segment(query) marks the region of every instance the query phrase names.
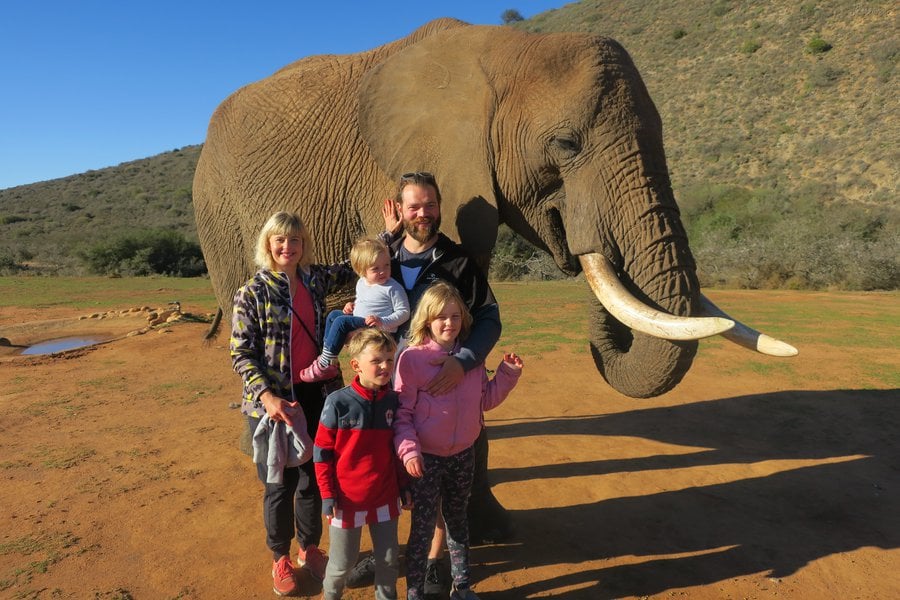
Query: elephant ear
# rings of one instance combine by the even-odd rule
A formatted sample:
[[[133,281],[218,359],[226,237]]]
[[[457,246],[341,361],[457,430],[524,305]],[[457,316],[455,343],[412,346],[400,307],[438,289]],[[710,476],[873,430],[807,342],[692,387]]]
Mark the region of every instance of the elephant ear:
[[[499,219],[492,168],[493,160],[490,142],[490,116],[493,110],[493,91],[479,64],[479,58],[485,45],[487,27],[464,27],[436,34],[394,55],[369,71],[361,82],[359,100],[359,121],[361,134],[380,169],[395,181],[405,172],[426,171],[434,173],[442,194],[442,230],[463,245],[473,256],[486,259],[495,244]]]

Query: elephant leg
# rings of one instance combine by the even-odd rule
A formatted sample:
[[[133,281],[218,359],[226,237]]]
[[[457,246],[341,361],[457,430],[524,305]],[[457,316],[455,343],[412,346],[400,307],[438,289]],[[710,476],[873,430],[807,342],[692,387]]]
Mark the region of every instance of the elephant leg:
[[[493,543],[504,541],[514,535],[510,516],[508,512],[493,495],[488,475],[488,461],[489,447],[486,427],[482,429],[474,445],[474,453],[475,459],[473,485],[468,505],[468,519],[470,544]]]

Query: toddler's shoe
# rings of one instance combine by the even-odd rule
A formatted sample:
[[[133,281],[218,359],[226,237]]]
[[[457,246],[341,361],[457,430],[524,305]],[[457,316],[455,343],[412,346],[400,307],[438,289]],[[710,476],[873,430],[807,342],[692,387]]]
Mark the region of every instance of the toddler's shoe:
[[[294,574],[294,567],[289,556],[285,555],[278,560],[273,562],[272,572],[273,580],[273,589],[274,593],[280,596],[285,596],[294,595],[297,591],[297,583]]]
[[[338,374],[339,368],[338,364],[332,363],[326,368],[321,367],[318,360],[314,360],[311,364],[300,372],[300,379],[304,382],[308,383],[327,380],[334,378]]]

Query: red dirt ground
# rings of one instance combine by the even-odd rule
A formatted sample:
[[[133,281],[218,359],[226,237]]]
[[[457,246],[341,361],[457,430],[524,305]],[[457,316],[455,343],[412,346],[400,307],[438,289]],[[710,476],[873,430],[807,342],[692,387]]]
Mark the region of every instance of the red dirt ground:
[[[801,334],[801,354],[785,367],[722,342],[704,342],[691,372],[676,390],[653,400],[631,400],[612,391],[596,373],[588,352],[563,349],[528,357],[522,381],[505,404],[487,415],[491,440],[491,471],[496,495],[512,512],[519,534],[510,544],[479,546],[471,552],[477,592],[485,599],[728,598],[900,598],[900,398],[872,373],[875,366],[895,373],[900,366],[896,330],[886,347],[840,347],[828,341],[860,333],[847,324],[830,323],[826,330]],[[0,596],[14,598],[189,599],[272,598],[269,564],[261,520],[260,485],[248,457],[237,446],[244,421],[234,407],[241,385],[230,369],[224,333],[211,347],[199,344],[206,324],[187,322],[84,350],[29,358],[0,347],[0,477]],[[0,309],[0,334],[21,345],[65,334],[121,335],[145,325],[139,314],[82,320],[65,309]],[[859,297],[872,311],[897,310],[896,295]],[[317,596],[321,587],[302,574],[303,592]],[[715,295],[721,305],[741,300],[740,291]],[[373,598],[371,587],[347,592],[348,599]],[[772,302],[800,302],[787,292],[772,297]],[[401,517],[401,544],[405,539],[409,517]],[[817,308],[827,305],[829,295],[814,296]]]

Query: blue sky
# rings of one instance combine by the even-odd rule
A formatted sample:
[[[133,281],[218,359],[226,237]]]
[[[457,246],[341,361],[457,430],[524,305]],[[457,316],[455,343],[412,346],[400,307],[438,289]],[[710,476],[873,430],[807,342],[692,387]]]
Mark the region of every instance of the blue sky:
[[[432,18],[451,16],[476,24],[500,24],[502,11],[513,7],[527,18],[567,3],[562,0],[503,0],[311,2],[305,1],[160,0],[136,2],[129,0],[11,0],[0,5],[0,189],[102,168],[203,142],[211,112],[230,93],[305,55],[361,51],[404,36]]]

